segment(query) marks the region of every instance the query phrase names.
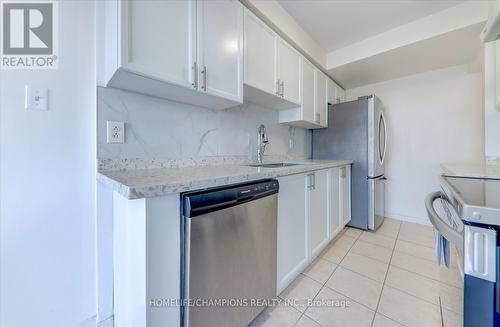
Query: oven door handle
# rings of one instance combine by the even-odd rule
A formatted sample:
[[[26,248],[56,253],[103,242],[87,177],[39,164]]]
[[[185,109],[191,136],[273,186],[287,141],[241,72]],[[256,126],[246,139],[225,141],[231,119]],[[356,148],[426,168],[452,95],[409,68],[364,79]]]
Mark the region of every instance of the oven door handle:
[[[463,246],[463,235],[455,230],[446,223],[439,215],[434,209],[433,204],[435,200],[441,199],[449,203],[449,202],[446,196],[443,192],[438,191],[430,194],[426,197],[425,204],[427,213],[430,221],[436,230],[444,237],[449,241],[453,243],[460,248],[464,247]]]

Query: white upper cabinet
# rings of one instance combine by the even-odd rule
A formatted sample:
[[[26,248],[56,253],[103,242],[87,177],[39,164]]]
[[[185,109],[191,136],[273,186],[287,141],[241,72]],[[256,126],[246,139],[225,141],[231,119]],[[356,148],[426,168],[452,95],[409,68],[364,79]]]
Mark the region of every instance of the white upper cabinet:
[[[209,1],[198,1],[198,22],[197,26],[198,32],[198,61],[200,72],[200,78],[201,90],[213,95],[239,102],[242,102],[243,61],[242,63],[243,27],[243,14],[241,4],[235,0],[213,0]]]
[[[302,82],[301,77],[301,66],[302,58],[301,54],[290,45],[280,38],[278,46],[278,78],[281,96],[285,99],[296,104],[298,107],[301,103],[301,86]]]
[[[328,106],[327,99],[327,79],[328,79],[324,73],[317,69],[315,69],[315,95],[314,100],[315,98],[314,109],[314,121],[322,127],[327,127],[327,110]]]
[[[130,71],[151,76],[187,87],[192,87],[193,77],[191,69],[195,60],[196,38],[196,8],[193,1],[168,1],[162,2],[148,0],[139,2],[135,1],[126,2],[122,4],[122,22],[123,26],[122,39],[122,66]]]
[[[327,81],[327,102],[332,105],[337,103],[336,98],[336,83],[332,80],[328,78]]]
[[[101,76],[101,82],[109,86],[186,103],[217,109],[224,109],[243,103],[243,7],[237,0],[216,0],[212,1],[178,0],[161,1],[151,0],[118,0],[107,2],[105,6],[98,6],[98,19],[106,23],[98,26],[104,36],[98,46],[98,65]]]
[[[315,118],[314,113],[314,105],[315,99],[314,82],[315,76],[314,74],[315,68],[308,60],[303,60],[303,68],[302,72],[303,76],[303,91],[302,114],[302,120],[309,122],[314,122]]]
[[[245,9],[244,14],[244,82],[245,84],[270,94],[277,95],[277,51],[278,37],[276,33],[262,21],[249,11]]]

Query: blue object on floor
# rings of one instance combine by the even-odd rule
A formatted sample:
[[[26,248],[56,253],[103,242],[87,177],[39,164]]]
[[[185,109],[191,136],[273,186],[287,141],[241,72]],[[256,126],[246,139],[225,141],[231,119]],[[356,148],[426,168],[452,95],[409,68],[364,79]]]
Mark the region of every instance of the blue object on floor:
[[[450,266],[450,245],[448,240],[443,236],[439,233],[438,233],[436,237],[436,259],[439,266],[441,265],[442,257],[444,253],[444,262],[446,267],[449,268]]]
[[[441,264],[442,250],[441,244],[442,246],[441,238],[442,236],[438,233],[437,232],[436,239],[436,258],[438,266],[442,265]]]
[[[448,240],[444,237],[441,235],[442,246],[443,250],[445,266],[448,268],[450,268],[450,244]]]

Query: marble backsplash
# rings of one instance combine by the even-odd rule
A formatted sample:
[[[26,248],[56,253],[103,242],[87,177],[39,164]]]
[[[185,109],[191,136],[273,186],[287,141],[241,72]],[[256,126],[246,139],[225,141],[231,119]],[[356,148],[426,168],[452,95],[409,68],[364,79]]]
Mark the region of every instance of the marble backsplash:
[[[111,88],[98,87],[97,111],[98,125],[98,169],[123,169],[129,166],[140,168],[204,164],[217,164],[226,162],[246,162],[256,160],[257,132],[260,123],[266,126],[269,142],[266,151],[267,162],[271,158],[307,158],[307,130],[279,124],[277,111],[246,102],[239,106],[221,111],[212,110]],[[106,139],[106,124],[108,120],[126,122],[125,144],[107,144]]]

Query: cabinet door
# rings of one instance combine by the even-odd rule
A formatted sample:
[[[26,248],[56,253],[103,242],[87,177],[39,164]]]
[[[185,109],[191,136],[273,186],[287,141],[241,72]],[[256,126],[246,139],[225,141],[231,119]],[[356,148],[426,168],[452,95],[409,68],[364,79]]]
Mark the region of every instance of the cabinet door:
[[[352,166],[348,165],[341,168],[341,181],[340,179],[341,187],[341,217],[344,227],[351,219],[351,167]]]
[[[341,174],[340,172],[341,168],[332,168],[329,173],[330,174],[329,179],[330,184],[329,187],[329,197],[330,201],[329,212],[329,231],[330,229],[329,238],[330,240],[334,238],[343,228],[343,219],[341,219],[341,185],[340,178]]]
[[[315,103],[314,107],[315,121],[318,124],[322,126],[327,126],[327,79],[326,75],[317,69],[315,71]]]
[[[244,20],[244,83],[252,86],[273,95],[277,94],[277,49],[278,37],[274,31],[247,9],[245,9]]]
[[[242,102],[243,62],[243,53],[242,48],[243,42],[243,7],[237,0],[212,0],[210,1],[198,1],[198,12],[197,10],[198,23],[197,27],[198,33],[198,57],[200,73],[200,83],[201,90],[213,95]]]
[[[281,38],[278,43],[278,78],[282,86],[283,97],[287,100],[300,105],[301,101],[301,66],[302,56],[291,46],[283,40]]]
[[[317,171],[308,175],[309,179],[308,188],[308,208],[310,232],[310,240],[311,258],[316,257],[324,248],[329,243],[328,234],[328,208],[329,204],[327,184],[328,185],[328,170],[323,170],[321,171]]]
[[[315,68],[310,62],[303,58],[302,69],[303,88],[302,101],[302,120],[309,122],[314,122],[314,101],[315,95],[314,86],[315,78],[314,74]]]
[[[332,80],[328,78],[327,79],[327,102],[332,105],[337,103],[336,98],[336,83]]]
[[[336,103],[341,103],[346,101],[345,89],[344,91],[340,86],[336,85],[335,86],[335,99]]]
[[[187,0],[158,1],[154,0],[120,1],[121,13],[121,66],[140,75],[144,75],[179,85],[190,87],[194,87],[194,81],[193,66],[195,62],[196,50],[195,46],[196,38],[196,7],[194,1]]]
[[[302,271],[307,266],[309,258],[308,239],[308,222],[306,212],[306,175],[300,174],[279,178],[280,188],[278,195],[278,227],[277,262],[277,275],[278,294],[286,288]]]

